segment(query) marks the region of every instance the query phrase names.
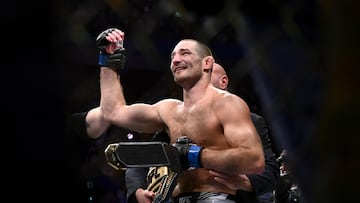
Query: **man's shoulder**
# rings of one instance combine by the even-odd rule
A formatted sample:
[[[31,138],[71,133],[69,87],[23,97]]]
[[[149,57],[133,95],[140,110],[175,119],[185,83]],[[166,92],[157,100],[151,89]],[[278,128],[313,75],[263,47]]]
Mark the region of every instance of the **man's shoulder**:
[[[156,108],[161,111],[167,111],[172,110],[178,106],[182,105],[183,103],[183,101],[176,99],[164,99],[162,100],[161,100],[154,105],[158,106]]]
[[[239,96],[233,93],[229,92],[225,90],[219,90],[220,92],[221,93],[217,95],[215,99],[218,102],[223,102],[223,104],[228,104],[235,107],[235,106],[240,107],[240,108],[244,106],[248,107],[248,106],[245,100]]]
[[[158,102],[157,101],[157,105],[178,105],[183,103],[184,102],[178,99],[169,98],[167,99],[163,99]]]

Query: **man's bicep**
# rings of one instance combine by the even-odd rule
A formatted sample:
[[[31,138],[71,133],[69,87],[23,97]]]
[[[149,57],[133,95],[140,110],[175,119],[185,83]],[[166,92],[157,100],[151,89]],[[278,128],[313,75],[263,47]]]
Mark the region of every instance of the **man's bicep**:
[[[231,109],[230,111],[224,112],[221,119],[223,124],[224,134],[227,140],[232,146],[237,147],[241,146],[246,147],[250,147],[257,134],[256,130],[250,118],[250,113],[247,107],[240,104],[238,106]]]
[[[132,105],[124,106],[118,109],[114,114],[111,122],[116,125],[122,127],[135,131],[140,132],[148,132],[150,133],[162,130],[163,128],[163,121],[159,115],[157,106],[148,104],[138,103]]]

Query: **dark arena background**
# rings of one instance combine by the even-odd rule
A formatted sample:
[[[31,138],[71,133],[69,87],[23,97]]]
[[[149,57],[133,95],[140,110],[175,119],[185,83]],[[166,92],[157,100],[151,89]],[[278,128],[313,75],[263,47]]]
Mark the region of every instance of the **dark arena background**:
[[[8,3],[16,12],[3,7],[4,35],[10,35],[2,38],[3,43],[8,43],[7,47],[16,47],[16,51],[4,51],[3,69],[12,69],[14,60],[17,66],[11,71],[2,74],[10,90],[4,93],[5,103],[4,110],[11,115],[8,119],[12,121],[15,114],[15,127],[10,129],[11,134],[3,133],[3,175],[6,181],[3,186],[11,201],[32,202],[74,202],[78,203],[93,202],[125,202],[124,172],[112,170],[107,164],[103,152],[107,144],[128,139],[128,131],[119,129],[117,136],[109,136],[95,141],[79,135],[70,118],[75,113],[86,111],[98,105],[100,97],[98,55],[95,45],[96,36],[102,31],[110,27],[117,27],[125,32],[126,66],[122,73],[122,82],[128,103],[140,102],[153,103],[166,97],[181,98],[181,89],[174,84],[169,68],[170,53],[177,41],[183,38],[196,38],[210,46],[217,61],[224,66],[230,78],[229,90],[243,98],[249,105],[251,110],[265,118],[269,127],[274,151],[279,155],[282,149],[287,149],[289,161],[301,191],[301,202],[349,202],[358,197],[359,187],[359,134],[357,129],[359,110],[359,43],[359,1],[330,0],[326,1],[304,0],[226,0],[222,1],[186,0],[61,0],[44,3],[30,1]],[[135,134],[135,139],[142,139],[142,135]]]

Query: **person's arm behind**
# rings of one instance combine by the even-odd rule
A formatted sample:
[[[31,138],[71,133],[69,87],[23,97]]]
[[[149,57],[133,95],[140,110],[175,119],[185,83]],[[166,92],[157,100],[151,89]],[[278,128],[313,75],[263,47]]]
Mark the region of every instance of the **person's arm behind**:
[[[86,111],[74,113],[69,116],[67,128],[68,128],[69,133],[73,134],[73,135],[82,139],[89,140],[89,138],[92,140],[98,139],[105,131],[109,128],[110,124],[104,120],[99,107],[92,109],[88,111]]]
[[[86,132],[89,137],[93,139],[97,139],[98,138],[109,128],[110,124],[110,123],[105,120],[101,111],[100,107],[96,107],[96,108],[90,110],[87,114],[85,118]]]

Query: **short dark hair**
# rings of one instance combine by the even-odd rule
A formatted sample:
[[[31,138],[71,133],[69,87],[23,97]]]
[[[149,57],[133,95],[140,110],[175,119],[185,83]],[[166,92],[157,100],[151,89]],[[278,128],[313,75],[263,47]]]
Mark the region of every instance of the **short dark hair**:
[[[197,40],[195,40],[198,44],[199,49],[198,52],[201,57],[212,56],[213,56],[211,50],[208,46],[201,42]]]
[[[200,57],[202,58],[208,56],[213,56],[211,51],[209,47],[200,41],[195,39],[188,38],[186,39],[182,39],[181,41],[187,40],[194,41],[196,43],[198,48],[196,50]]]

